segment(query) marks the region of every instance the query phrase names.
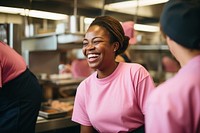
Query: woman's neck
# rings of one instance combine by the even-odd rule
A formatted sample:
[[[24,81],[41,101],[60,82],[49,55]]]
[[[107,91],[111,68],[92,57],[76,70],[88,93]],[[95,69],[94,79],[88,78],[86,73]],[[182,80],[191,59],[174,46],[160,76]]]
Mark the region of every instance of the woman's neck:
[[[110,64],[110,67],[100,70],[99,68],[97,71],[97,78],[101,78],[99,79],[104,78],[112,74],[116,69],[119,63],[120,62],[114,62],[114,64],[113,62],[111,66]]]

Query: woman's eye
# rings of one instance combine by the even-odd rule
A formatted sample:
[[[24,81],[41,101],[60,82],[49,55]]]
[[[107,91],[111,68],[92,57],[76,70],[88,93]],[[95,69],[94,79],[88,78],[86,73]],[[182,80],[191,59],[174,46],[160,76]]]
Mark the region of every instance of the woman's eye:
[[[99,40],[97,41],[93,41],[94,46],[95,45],[101,43],[99,42],[103,42]]]
[[[86,46],[88,43],[89,42],[83,42],[83,46]]]

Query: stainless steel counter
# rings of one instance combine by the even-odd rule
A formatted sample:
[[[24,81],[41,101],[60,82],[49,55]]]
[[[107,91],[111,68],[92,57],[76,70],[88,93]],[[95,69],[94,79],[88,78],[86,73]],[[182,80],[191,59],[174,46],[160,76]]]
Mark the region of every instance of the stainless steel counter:
[[[63,80],[39,80],[39,81],[43,88],[44,99],[46,100],[51,99],[56,99],[61,97],[59,96],[65,97],[65,94],[61,93],[64,91],[62,90],[67,90],[73,92],[73,93],[77,91],[76,90],[78,86],[83,79],[63,79],[65,80],[61,79]]]
[[[36,125],[36,133],[40,133],[42,132],[58,130],[60,129],[74,127],[79,125],[71,120],[71,113],[73,112],[70,112],[67,116],[58,118],[47,119],[43,118],[42,119],[38,119]],[[70,86],[77,85],[83,80],[81,79],[68,79],[66,80],[54,80],[56,81],[50,80],[40,80],[40,84],[44,87],[44,95],[45,95],[49,94],[48,89],[49,87],[50,91],[52,91],[52,95],[50,96],[47,97],[50,98],[56,98],[58,97],[53,95],[54,94],[56,94],[60,88]],[[70,101],[74,99],[72,98],[65,98],[65,99]]]
[[[46,79],[44,80],[39,80],[40,84],[45,85],[49,85],[55,87],[59,87],[72,85],[76,85],[80,83],[83,79],[67,79],[53,80]]]
[[[67,116],[65,117],[53,119],[48,119],[38,120],[36,124],[36,133],[38,133],[48,131],[60,129],[65,128],[76,126],[78,126],[78,124],[72,121],[71,120],[71,116]]]

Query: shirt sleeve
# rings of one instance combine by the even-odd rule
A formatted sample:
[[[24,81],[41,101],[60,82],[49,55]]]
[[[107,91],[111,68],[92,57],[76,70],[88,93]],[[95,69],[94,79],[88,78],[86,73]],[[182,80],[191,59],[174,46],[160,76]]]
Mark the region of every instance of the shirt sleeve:
[[[72,117],[72,121],[76,122],[82,125],[88,126],[92,126],[92,124],[91,124],[88,116],[87,113],[85,102],[85,96],[84,98],[85,94],[84,96],[85,91],[84,90],[86,89],[84,81],[82,82],[81,82],[77,89],[77,92],[76,93],[74,105]]]
[[[155,87],[154,82],[148,71],[143,67],[139,68],[139,69],[137,73],[136,73],[138,78],[137,83],[138,81],[136,88],[136,95],[138,100],[138,104],[143,114],[145,114],[146,106],[146,104],[145,104],[148,97],[152,91],[152,89],[153,91]]]
[[[168,127],[170,123],[170,120],[166,113],[167,109],[166,111],[167,108],[165,106],[165,110],[163,107],[162,109],[162,104],[165,105],[165,102],[164,101],[160,101],[158,102],[157,100],[157,102],[153,99],[151,99],[157,95],[151,95],[151,98],[150,96],[147,102],[147,108],[145,120],[145,126],[146,130],[144,130],[148,133],[173,133],[168,131],[170,130],[166,127]],[[157,99],[159,97],[158,95]],[[165,124],[162,123],[164,122]]]

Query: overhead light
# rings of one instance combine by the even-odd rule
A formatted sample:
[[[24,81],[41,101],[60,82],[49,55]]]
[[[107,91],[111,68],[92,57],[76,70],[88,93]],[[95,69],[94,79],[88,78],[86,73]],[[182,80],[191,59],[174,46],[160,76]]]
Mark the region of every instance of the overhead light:
[[[57,20],[62,20],[67,18],[67,15],[63,14],[49,12],[34,10],[29,10],[28,14],[23,12],[23,13],[20,14],[23,15],[27,15],[31,17],[40,18],[46,19]]]
[[[147,25],[141,24],[134,24],[134,30],[138,31],[153,32],[157,32],[161,29],[157,26]],[[94,19],[95,18],[86,18],[85,17],[84,22],[86,25],[90,25]]]
[[[24,9],[22,8],[16,8],[8,7],[0,6],[0,12],[5,13],[18,14],[22,13],[23,11],[24,13]]]
[[[85,18],[84,21],[85,24],[91,24],[94,19],[95,18]]]
[[[38,18],[48,19],[55,20],[62,20],[67,18],[67,15],[58,13],[47,12],[45,11],[31,10],[27,9],[19,8],[8,7],[0,6],[0,12],[7,13],[15,14],[19,14],[23,16],[28,16]]]
[[[157,26],[145,25],[141,24],[134,24],[134,29],[137,31],[152,32],[157,32],[161,29]]]
[[[116,9],[130,8],[140,6],[146,6],[158,4],[165,3],[170,0],[131,0],[133,1],[128,1],[118,2],[110,4],[105,5],[105,9],[109,10]]]

